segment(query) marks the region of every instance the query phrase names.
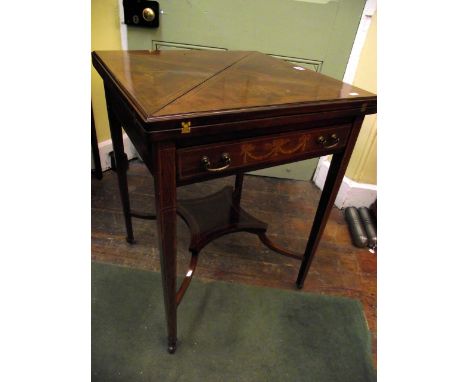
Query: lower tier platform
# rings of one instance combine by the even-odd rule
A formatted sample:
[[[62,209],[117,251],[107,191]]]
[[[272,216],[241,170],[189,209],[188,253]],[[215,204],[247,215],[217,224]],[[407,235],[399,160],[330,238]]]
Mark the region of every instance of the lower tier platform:
[[[177,214],[182,218],[189,228],[191,236],[189,247],[192,256],[188,270],[184,279],[177,293],[176,300],[179,305],[190,283],[196,268],[199,253],[204,247],[212,241],[224,235],[236,232],[246,232],[258,235],[259,239],[270,249],[285,256],[291,257],[302,261],[302,255],[294,253],[275,244],[267,237],[266,232],[268,227],[267,223],[261,221],[246,212],[240,205],[240,196],[235,194],[235,190],[230,185],[215,193],[202,198],[177,200]],[[155,219],[156,215],[149,215],[141,213],[132,212],[130,216],[146,219]]]

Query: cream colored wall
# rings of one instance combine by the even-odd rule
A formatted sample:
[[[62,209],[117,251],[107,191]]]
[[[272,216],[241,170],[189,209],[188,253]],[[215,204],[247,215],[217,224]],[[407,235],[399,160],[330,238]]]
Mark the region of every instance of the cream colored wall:
[[[372,184],[377,184],[377,170],[376,166],[377,150],[377,115],[366,116],[346,173],[346,176],[357,182]],[[361,54],[353,83],[356,86],[377,94],[377,10],[372,17],[371,23],[368,32]]]
[[[92,0],[91,19],[91,46],[92,50],[121,50],[121,45],[118,0]],[[96,129],[98,141],[101,142],[110,138],[110,134],[105,101],[103,82],[96,70],[92,67],[92,84],[91,93]]]

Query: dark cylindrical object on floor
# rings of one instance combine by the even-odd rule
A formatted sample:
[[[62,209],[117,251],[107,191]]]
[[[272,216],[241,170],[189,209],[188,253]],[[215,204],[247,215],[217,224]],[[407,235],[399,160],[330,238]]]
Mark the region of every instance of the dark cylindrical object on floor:
[[[376,201],[374,203],[373,202],[369,208],[370,214],[373,219],[374,220],[372,220],[375,225],[376,230],[377,228],[377,198]]]
[[[377,233],[371,217],[369,209],[365,207],[362,207],[358,209],[359,214],[365,230],[368,240],[368,246],[371,248],[375,248],[377,245]]]
[[[359,214],[355,207],[349,207],[345,209],[345,218],[348,224],[348,225],[354,245],[361,248],[368,246],[368,239],[364,228],[361,222]]]

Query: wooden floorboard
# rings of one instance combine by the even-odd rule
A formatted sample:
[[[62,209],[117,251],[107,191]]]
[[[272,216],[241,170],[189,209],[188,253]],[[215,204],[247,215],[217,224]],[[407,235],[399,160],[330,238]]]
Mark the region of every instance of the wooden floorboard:
[[[377,256],[364,249],[353,247],[342,211],[333,208],[303,290],[307,292],[351,297],[361,301],[373,339],[373,356],[376,364],[377,326],[376,318],[377,270]],[[246,175],[241,206],[254,216],[269,223],[269,236],[283,246],[301,253],[305,247],[315,211],[321,192],[312,182],[288,180]],[[134,268],[159,271],[159,253],[156,245],[154,221],[133,219],[136,244],[132,246],[125,241],[125,229],[115,173],[107,170],[101,180],[92,179],[92,242],[91,253],[94,261],[123,265]],[[293,290],[299,267],[299,261],[279,255],[263,246],[256,236],[246,233],[237,233],[217,239],[202,250],[195,277],[207,280],[217,280]],[[154,213],[154,206],[152,178],[142,163],[134,159],[129,166],[128,179],[132,210]],[[192,198],[210,194],[229,184],[234,185],[234,177],[219,179],[178,188],[178,198]],[[189,233],[184,223],[178,219],[178,274],[183,275],[191,259],[188,252]]]

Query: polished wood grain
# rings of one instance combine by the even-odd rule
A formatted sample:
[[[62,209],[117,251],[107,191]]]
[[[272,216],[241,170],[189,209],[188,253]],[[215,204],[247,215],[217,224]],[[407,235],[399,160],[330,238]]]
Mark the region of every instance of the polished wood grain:
[[[99,51],[97,55],[108,71],[112,73],[112,77],[133,101],[135,106],[147,116],[152,116],[169,104],[233,64],[249,54],[249,52],[223,52],[222,56],[218,52],[206,51],[185,51],[181,52],[163,51]]]
[[[168,351],[174,353],[177,342],[177,307],[191,280],[192,272],[177,293],[176,288],[177,256],[176,188],[185,184],[235,174],[236,178],[235,190],[229,203],[239,208],[230,208],[229,229],[220,224],[220,228],[210,227],[200,231],[200,238],[192,248],[191,270],[197,265],[198,251],[212,240],[230,231],[235,233],[244,221],[240,207],[244,172],[321,155],[334,155],[303,257],[262,230],[255,232],[266,246],[282,254],[303,261],[295,285],[302,288],[316,252],[365,115],[376,112],[376,96],[344,83],[257,52],[213,52],[193,51],[151,52],[147,51],[127,52],[108,52],[92,52],[93,64],[104,80],[109,118],[117,164],[119,187],[127,231],[127,241],[134,242],[132,216],[147,219],[156,218],[168,335]],[[155,214],[139,209],[131,211],[120,125],[124,128],[154,179]],[[209,217],[191,219],[192,210],[184,217],[194,228]],[[211,214],[216,217],[216,209]]]
[[[177,114],[187,114],[264,107],[272,107],[279,105],[298,103],[309,103],[352,99],[358,97],[372,96],[372,94],[332,78],[279,59],[257,52],[252,52],[230,66],[229,70],[225,70],[207,80],[188,93],[152,114],[153,117]]]
[[[333,155],[332,159],[317,210],[314,218],[314,222],[312,226],[299,273],[296,282],[297,288],[302,288],[316,251],[320,239],[323,233],[328,217],[333,206],[330,202],[335,200],[339,190],[356,141],[364,118],[362,117],[356,119],[351,131],[347,146],[344,151]]]
[[[124,215],[127,234],[126,240],[130,243],[134,243],[134,240],[132,224],[130,202],[126,173],[127,169],[127,157],[124,151],[123,138],[121,124],[112,107],[110,107],[111,103],[107,102],[107,112],[113,146],[114,158],[115,158],[117,174],[118,174],[119,188]],[[105,85],[105,92],[107,100],[111,98],[108,87]]]
[[[159,145],[154,152],[155,173],[153,177],[154,181],[155,195],[155,207],[157,219],[157,234],[160,253],[163,254],[160,258],[166,317],[168,338],[168,349],[169,353],[174,353],[176,349],[177,337],[177,311],[176,288],[176,278],[177,266],[175,254],[176,250],[177,233],[176,228],[176,182],[175,159],[175,148],[173,144],[168,143]]]
[[[298,114],[327,110],[376,109],[376,98],[374,94],[310,70],[299,70],[297,66],[279,59],[257,52],[217,51],[101,51],[93,53],[93,64],[104,79],[119,88],[127,103],[133,107],[140,120],[146,123],[145,129],[181,129],[180,122],[189,119],[193,127],[236,120],[239,113],[243,114],[245,119],[281,116],[288,110]]]
[[[102,173],[101,161],[100,160],[98,144],[96,131],[95,127],[93,109],[91,105],[91,143],[94,166],[95,167],[92,173],[97,179],[102,179],[103,174]]]
[[[177,153],[178,179],[179,184],[185,184],[189,181],[199,181],[237,172],[241,168],[245,171],[269,167],[272,163],[281,164],[319,156],[332,153],[346,146],[347,138],[352,125],[329,126],[321,129],[304,130],[250,139],[243,139],[179,149]],[[225,170],[214,173],[207,171],[201,163],[201,159],[206,156],[215,166],[223,167],[222,156],[225,152],[230,157],[230,164]]]

